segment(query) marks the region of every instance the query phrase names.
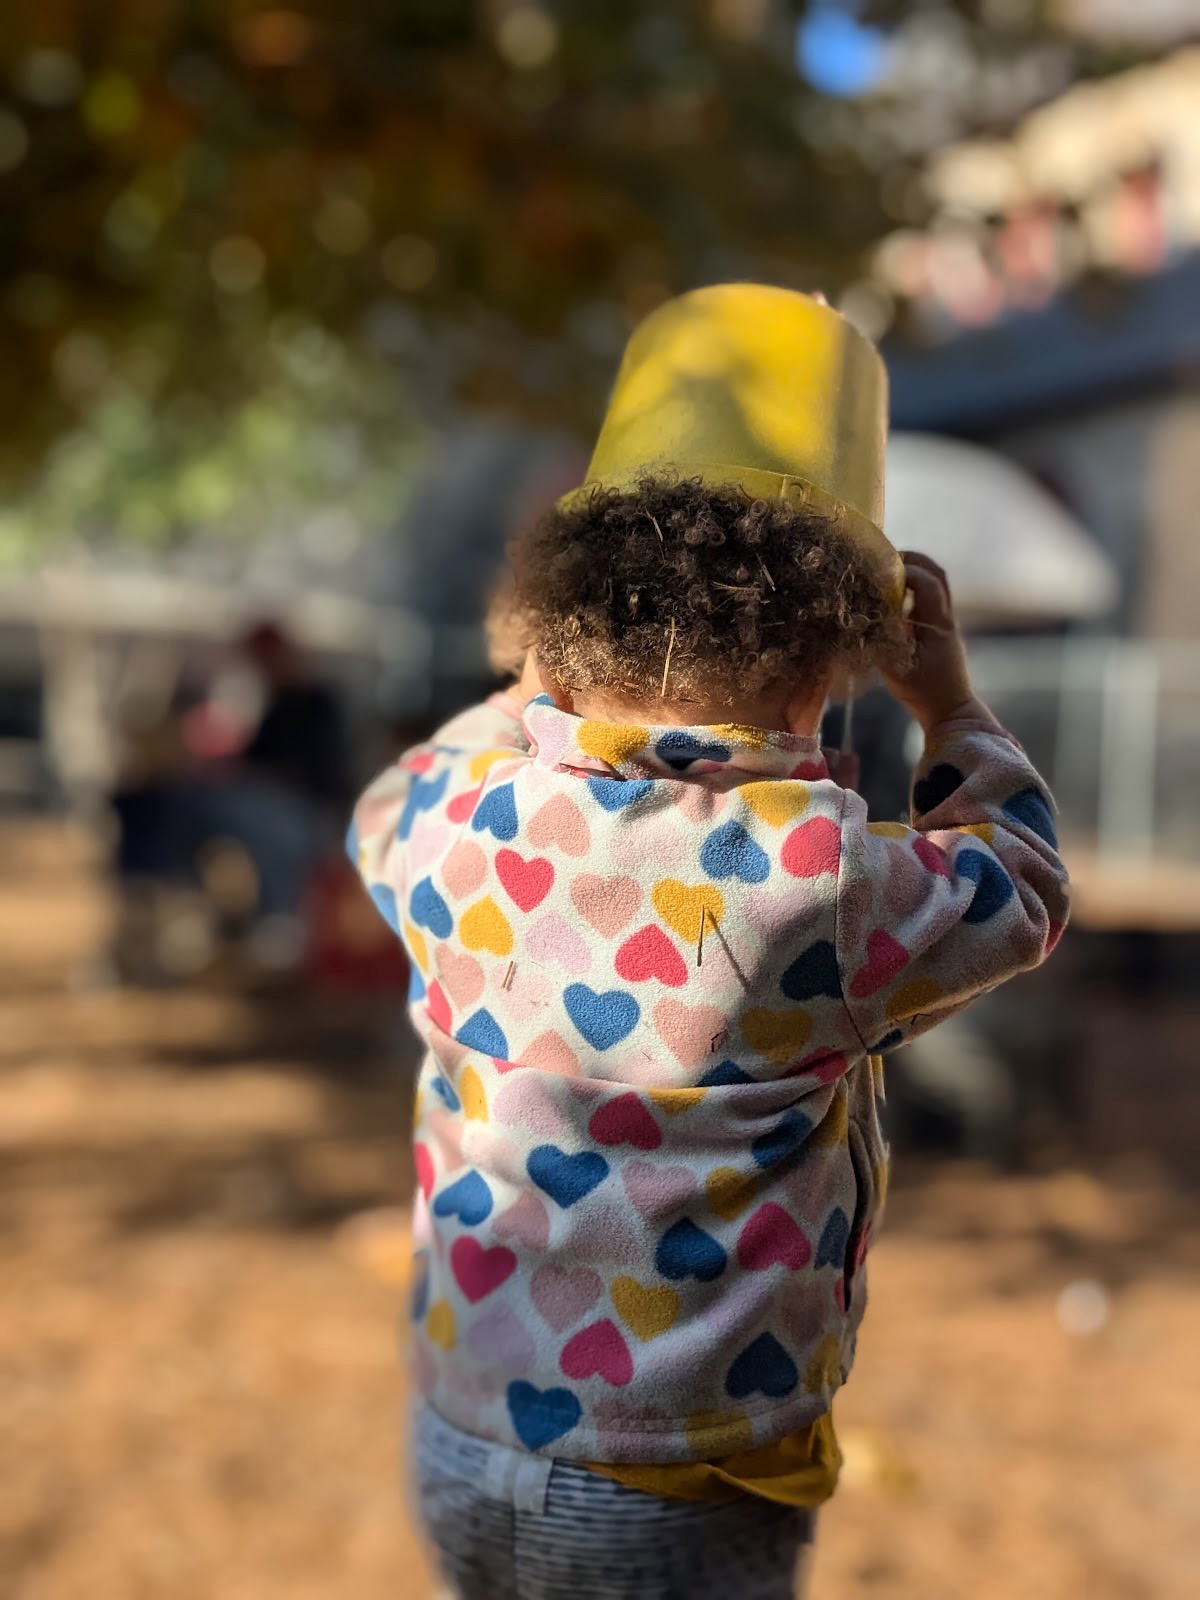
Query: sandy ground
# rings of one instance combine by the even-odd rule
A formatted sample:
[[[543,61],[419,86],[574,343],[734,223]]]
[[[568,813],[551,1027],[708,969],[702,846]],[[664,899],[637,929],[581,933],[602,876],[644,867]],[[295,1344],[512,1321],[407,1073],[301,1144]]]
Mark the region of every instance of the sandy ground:
[[[101,940],[106,907],[78,852],[52,829],[8,828],[0,844],[0,1597],[27,1600],[423,1600],[435,1590],[401,1499],[402,1369],[396,1357],[403,1260],[403,1211],[406,1190],[404,1050],[353,1009],[294,999],[262,1006],[225,993],[133,994],[89,989],[84,964]],[[838,1411],[848,1463],[842,1491],[824,1519],[812,1600],[1174,1600],[1200,1593],[1200,1237],[1195,1200],[1168,1191],[1145,1156],[1096,1171],[1062,1170],[1017,1178],[902,1160],[887,1229],[873,1257],[873,1302],[854,1379]],[[1088,1334],[1063,1327],[1060,1294],[1079,1279],[1105,1285],[1108,1315]],[[1096,1295],[1067,1297],[1086,1320]]]

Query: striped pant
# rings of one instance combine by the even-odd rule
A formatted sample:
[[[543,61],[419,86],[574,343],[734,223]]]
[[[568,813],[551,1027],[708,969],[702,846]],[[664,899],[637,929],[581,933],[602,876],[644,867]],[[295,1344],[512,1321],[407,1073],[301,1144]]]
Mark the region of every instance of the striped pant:
[[[816,1514],[747,1496],[728,1504],[703,1504],[650,1496],[576,1465],[521,1453],[462,1432],[426,1408],[416,1421],[415,1464],[422,1520],[435,1545],[448,1591],[457,1600],[700,1600],[792,1600],[802,1594]]]

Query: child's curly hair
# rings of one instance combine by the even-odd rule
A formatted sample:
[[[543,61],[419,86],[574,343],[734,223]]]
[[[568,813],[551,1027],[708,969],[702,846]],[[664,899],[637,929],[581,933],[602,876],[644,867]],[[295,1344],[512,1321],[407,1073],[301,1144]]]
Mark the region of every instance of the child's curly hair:
[[[647,476],[629,490],[597,488],[571,505],[554,507],[510,544],[511,577],[493,604],[488,626],[496,669],[516,668],[528,648],[535,646],[543,668],[567,689],[607,689],[635,699],[712,700],[725,704],[783,683],[816,682],[836,668],[860,673],[875,665],[902,667],[909,654],[908,632],[892,606],[869,556],[826,515],[779,500],[756,499],[736,487],[710,488],[695,480],[671,481]]]

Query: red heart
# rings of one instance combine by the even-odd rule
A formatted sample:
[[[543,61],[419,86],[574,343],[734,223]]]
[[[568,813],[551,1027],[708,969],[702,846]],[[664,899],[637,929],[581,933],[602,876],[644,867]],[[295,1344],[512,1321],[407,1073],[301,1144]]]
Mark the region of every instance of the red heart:
[[[414,1161],[419,1188],[427,1201],[429,1199],[435,1180],[434,1164],[430,1151],[424,1144],[417,1142],[414,1147]]]
[[[628,1143],[638,1149],[647,1151],[657,1149],[662,1143],[661,1129],[640,1097],[634,1092],[619,1095],[598,1108],[592,1116],[588,1125],[591,1136],[601,1145],[612,1146]]]
[[[473,790],[464,792],[452,798],[448,803],[446,809],[446,816],[451,823],[462,823],[468,820],[474,813],[482,788],[482,783]]]
[[[626,982],[639,982],[657,978],[668,987],[680,987],[687,982],[687,967],[675,946],[661,929],[653,925],[648,925],[625,941],[618,951],[615,960],[616,971]]]
[[[867,941],[867,960],[852,978],[849,988],[850,994],[857,999],[873,995],[901,970],[909,960],[909,952],[884,929],[876,929],[869,934]]]
[[[738,1236],[737,1259],[743,1270],[760,1271],[778,1263],[794,1271],[806,1267],[812,1256],[811,1245],[795,1220],[777,1204],[763,1204],[748,1220]]]
[[[545,857],[536,857],[525,860],[515,851],[501,848],[495,856],[495,868],[501,883],[512,900],[525,912],[533,910],[548,894],[554,882],[555,872],[552,863]]]
[[[826,872],[838,872],[840,861],[841,835],[838,825],[826,817],[817,817],[799,825],[788,835],[781,852],[781,863],[788,873],[798,878],[812,878]]]
[[[486,1249],[474,1238],[465,1236],[455,1240],[450,1252],[450,1262],[456,1280],[463,1293],[472,1304],[476,1304],[503,1284],[517,1268],[517,1256],[504,1245]]]
[[[427,998],[427,1008],[430,1018],[436,1026],[446,1033],[452,1032],[452,1015],[448,1000],[440,984],[435,980],[428,985]]]
[[[929,871],[949,879],[953,876],[947,856],[932,840],[918,835],[913,841],[913,849],[918,858]]]
[[[621,1333],[610,1319],[603,1319],[575,1333],[564,1348],[560,1360],[561,1371],[568,1377],[582,1381],[596,1374],[612,1386],[626,1386],[633,1378],[633,1362]]]
[[[435,752],[429,751],[407,755],[398,763],[402,769],[420,774],[428,770],[435,760]]]

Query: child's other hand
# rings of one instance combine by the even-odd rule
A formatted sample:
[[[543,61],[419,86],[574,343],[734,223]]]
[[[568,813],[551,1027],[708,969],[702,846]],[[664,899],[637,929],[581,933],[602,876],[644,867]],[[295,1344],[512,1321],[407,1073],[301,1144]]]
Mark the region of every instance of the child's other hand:
[[[913,634],[914,651],[911,666],[902,675],[884,677],[890,691],[928,731],[954,715],[989,715],[974,698],[965,647],[954,613],[947,579],[943,570],[927,556],[912,552],[902,552],[907,585],[914,598],[908,621]]]

